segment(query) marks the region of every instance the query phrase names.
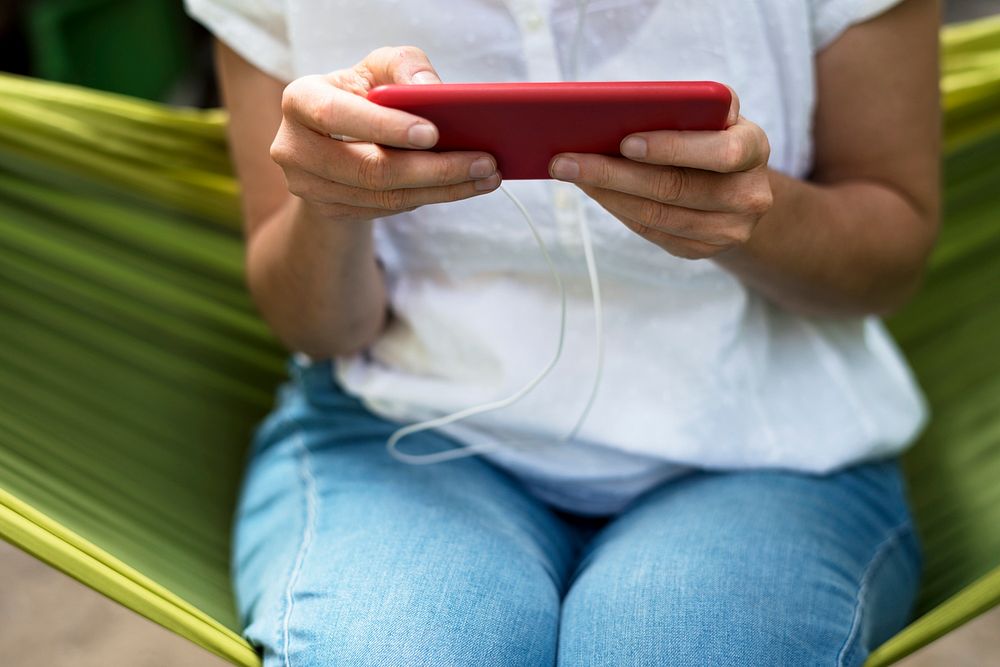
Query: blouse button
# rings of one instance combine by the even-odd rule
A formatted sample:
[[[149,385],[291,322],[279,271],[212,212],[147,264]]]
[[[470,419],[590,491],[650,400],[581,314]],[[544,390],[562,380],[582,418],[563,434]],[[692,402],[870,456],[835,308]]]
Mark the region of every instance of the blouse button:
[[[536,32],[544,26],[544,19],[538,13],[532,12],[525,17],[525,26],[529,31]]]
[[[559,188],[555,194],[555,200],[557,209],[564,211],[568,211],[574,208],[575,201],[573,195],[567,189]]]

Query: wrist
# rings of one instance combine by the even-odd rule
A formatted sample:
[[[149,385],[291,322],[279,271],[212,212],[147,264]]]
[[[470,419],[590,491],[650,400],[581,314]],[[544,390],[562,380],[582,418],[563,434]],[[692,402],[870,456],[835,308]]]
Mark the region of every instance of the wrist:
[[[306,223],[333,227],[347,235],[363,233],[370,230],[372,221],[370,218],[358,217],[357,208],[341,204],[327,203],[306,200],[297,196],[292,196],[289,204],[291,216]]]
[[[738,275],[767,264],[768,259],[772,254],[782,227],[781,220],[789,217],[791,211],[798,211],[801,206],[800,201],[804,194],[802,190],[810,185],[804,182],[768,168],[768,177],[773,200],[771,208],[760,218],[746,242],[720,253],[713,258],[719,265]]]

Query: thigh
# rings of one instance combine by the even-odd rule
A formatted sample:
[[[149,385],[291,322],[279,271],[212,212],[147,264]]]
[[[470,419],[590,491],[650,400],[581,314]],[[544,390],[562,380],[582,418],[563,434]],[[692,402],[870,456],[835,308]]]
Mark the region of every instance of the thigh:
[[[860,466],[838,474],[823,477],[776,472],[747,472],[728,474],[698,474],[669,483],[640,497],[587,545],[563,604],[558,664],[643,665],[745,664],[750,665],[861,665],[870,650],[905,625],[918,587],[920,560],[897,464],[887,462]]]
[[[571,530],[506,474],[475,457],[427,465],[410,465],[390,458],[383,444],[396,425],[379,419],[333,386],[328,363],[306,367],[292,362],[293,381],[282,388],[280,405],[258,431],[237,514],[234,561],[238,603],[248,638],[263,650],[266,665],[542,665],[555,663],[560,598],[577,548]],[[421,453],[452,447],[456,444],[431,432],[407,438],[406,451]]]

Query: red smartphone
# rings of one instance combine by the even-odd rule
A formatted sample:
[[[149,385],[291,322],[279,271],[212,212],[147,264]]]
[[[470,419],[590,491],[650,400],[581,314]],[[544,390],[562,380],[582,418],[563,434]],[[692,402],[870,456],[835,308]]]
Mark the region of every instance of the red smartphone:
[[[439,140],[433,150],[481,150],[493,154],[504,179],[549,179],[548,164],[553,156],[562,152],[582,152],[620,155],[619,144],[624,137],[635,132],[661,130],[724,130],[731,102],[730,90],[720,83],[707,81],[653,81],[646,82],[470,83],[379,86],[369,92],[368,99],[381,105],[407,111],[433,122],[439,130]]]

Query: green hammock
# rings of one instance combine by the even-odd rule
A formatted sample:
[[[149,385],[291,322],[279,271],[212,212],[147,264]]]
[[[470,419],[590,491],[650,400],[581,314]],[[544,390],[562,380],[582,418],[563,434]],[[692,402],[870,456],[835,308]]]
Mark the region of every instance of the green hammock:
[[[118,96],[0,75],[0,419],[0,536],[128,607],[237,665],[259,665],[259,658],[239,634],[228,574],[230,522],[247,443],[253,427],[271,406],[274,389],[284,377],[284,355],[253,310],[243,285],[237,190],[226,155],[223,113],[171,109]],[[946,221],[923,292],[890,323],[929,396],[935,415],[930,429],[905,459],[915,511],[926,548],[926,573],[915,622],[872,654],[869,665],[888,665],[1000,602],[1000,207],[1000,22],[999,18],[948,28],[943,32],[946,127],[945,175]]]

